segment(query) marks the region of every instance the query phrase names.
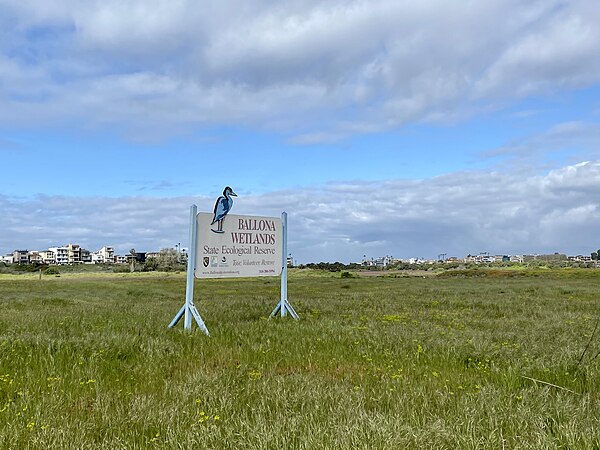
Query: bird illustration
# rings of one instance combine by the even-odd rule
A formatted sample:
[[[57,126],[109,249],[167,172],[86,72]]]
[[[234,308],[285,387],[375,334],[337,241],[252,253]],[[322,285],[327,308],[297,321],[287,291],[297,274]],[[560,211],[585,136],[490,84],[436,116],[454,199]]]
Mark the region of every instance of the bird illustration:
[[[223,219],[228,213],[231,209],[233,205],[233,201],[232,196],[237,196],[229,186],[226,186],[223,192],[223,195],[218,198],[215,204],[214,210],[214,214],[211,226],[218,222],[218,226],[217,230],[211,229],[214,233],[224,233],[223,228]]]

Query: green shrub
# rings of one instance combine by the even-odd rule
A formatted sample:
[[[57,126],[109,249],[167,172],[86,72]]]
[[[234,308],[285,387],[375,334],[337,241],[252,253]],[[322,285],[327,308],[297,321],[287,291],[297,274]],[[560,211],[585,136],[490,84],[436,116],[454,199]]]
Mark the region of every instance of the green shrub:
[[[130,271],[130,266],[127,264],[115,264],[113,268],[112,267],[113,273],[129,273]]]
[[[54,266],[49,266],[44,272],[45,275],[56,275],[60,274],[60,271],[58,267]]]

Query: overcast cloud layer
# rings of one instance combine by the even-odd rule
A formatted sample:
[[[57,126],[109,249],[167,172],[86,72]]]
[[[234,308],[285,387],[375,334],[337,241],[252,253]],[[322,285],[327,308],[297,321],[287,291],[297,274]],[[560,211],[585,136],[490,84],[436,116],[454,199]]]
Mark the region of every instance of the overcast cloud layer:
[[[358,182],[276,192],[264,195],[237,198],[234,208],[237,214],[278,215],[284,210],[289,212],[289,250],[299,262],[320,261],[360,261],[363,256],[392,255],[398,257],[435,257],[440,253],[460,257],[485,251],[495,254],[510,254],[560,252],[588,254],[599,246],[598,233],[600,226],[600,162],[589,162],[552,171],[548,175],[525,178],[501,174],[463,173],[417,181]],[[194,201],[201,211],[211,211],[213,198],[163,198],[129,197],[112,199],[92,198],[39,197],[30,201],[0,196],[0,210],[8,212],[3,216],[3,232],[0,236],[0,250],[5,252],[17,247],[40,250],[74,241],[92,250],[110,244],[123,254],[133,247],[140,251],[157,250],[161,247],[173,247],[180,241],[185,248],[188,241],[189,205]]]
[[[328,141],[355,134],[391,129],[413,121],[452,121],[529,95],[594,85],[600,81],[600,5],[596,0],[544,1],[493,0],[473,2],[371,0],[367,1],[295,1],[195,2],[183,0],[112,0],[92,1],[0,0],[0,121],[5,124],[51,123],[73,121],[89,127],[118,126],[131,137],[143,139],[150,132],[168,136],[198,125],[247,125],[287,133],[291,142],[308,143]]]

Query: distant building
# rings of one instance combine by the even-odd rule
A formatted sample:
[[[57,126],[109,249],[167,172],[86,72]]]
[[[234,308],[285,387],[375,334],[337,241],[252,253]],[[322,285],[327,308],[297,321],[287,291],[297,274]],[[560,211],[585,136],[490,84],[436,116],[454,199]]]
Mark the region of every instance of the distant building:
[[[113,247],[105,246],[100,249],[100,250],[96,251],[91,254],[92,263],[96,264],[109,263],[115,263],[114,257],[115,258]]]
[[[142,263],[145,262],[146,258],[146,252],[135,252],[134,254],[130,254],[126,255],[126,262],[130,262],[129,263],[133,260],[136,262]]]
[[[68,253],[68,263],[71,264],[77,264],[81,262],[81,249],[79,245],[70,243],[65,247],[67,247]]]
[[[52,265],[56,264],[56,259],[55,254],[53,251],[49,250],[44,250],[46,251],[40,251],[39,253],[41,257],[43,265],[44,264]]]
[[[427,260],[417,257],[419,258],[410,258],[408,261],[409,264],[423,264],[427,262]]]
[[[13,258],[13,254],[9,254],[4,256],[0,260],[6,264],[13,264],[14,260]]]
[[[477,264],[486,263],[492,263],[496,261],[496,257],[494,256],[488,255],[490,254],[486,252],[482,252],[477,255],[470,255],[472,254],[467,255],[464,259],[465,263],[473,263]],[[502,256],[499,257],[502,258]]]
[[[80,262],[84,264],[92,264],[92,256],[90,251],[86,249],[81,248],[80,251]]]
[[[379,257],[375,259],[375,263],[376,267],[386,268],[391,262],[392,261],[392,257],[390,256],[386,256],[382,257]]]
[[[67,247],[52,247],[48,250],[54,253],[55,260],[55,264],[60,265],[68,264],[69,262],[69,252]]]
[[[574,256],[569,256],[568,259],[569,261],[578,262],[591,262],[592,260],[591,255],[578,255]]]
[[[364,266],[371,267],[385,268],[386,267],[393,262],[393,257],[391,256],[386,256],[374,258],[372,256],[369,260],[366,256],[364,256],[361,264]]]
[[[41,256],[40,252],[34,251],[29,251],[28,257],[30,265],[31,264],[42,264],[43,262],[42,256]]]
[[[180,248],[180,257],[179,262],[183,264],[187,264],[188,258],[188,252],[187,248]]]
[[[114,263],[119,264],[126,264],[128,259],[127,260],[127,256],[121,255],[115,255],[114,258]]]
[[[14,250],[12,255],[13,261],[13,263],[18,264],[28,264],[29,262],[29,251],[27,250]]]

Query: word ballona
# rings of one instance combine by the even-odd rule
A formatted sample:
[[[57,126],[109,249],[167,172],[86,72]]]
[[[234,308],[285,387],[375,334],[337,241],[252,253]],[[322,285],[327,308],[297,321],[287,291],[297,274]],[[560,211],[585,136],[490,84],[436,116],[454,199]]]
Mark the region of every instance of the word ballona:
[[[270,232],[274,232],[276,229],[275,224],[273,220],[258,219],[248,219],[240,218],[238,221],[238,229],[246,232],[235,232],[231,233],[232,237],[232,242],[235,244],[256,244],[275,245],[275,234]],[[252,233],[252,231],[258,231],[264,233]]]

